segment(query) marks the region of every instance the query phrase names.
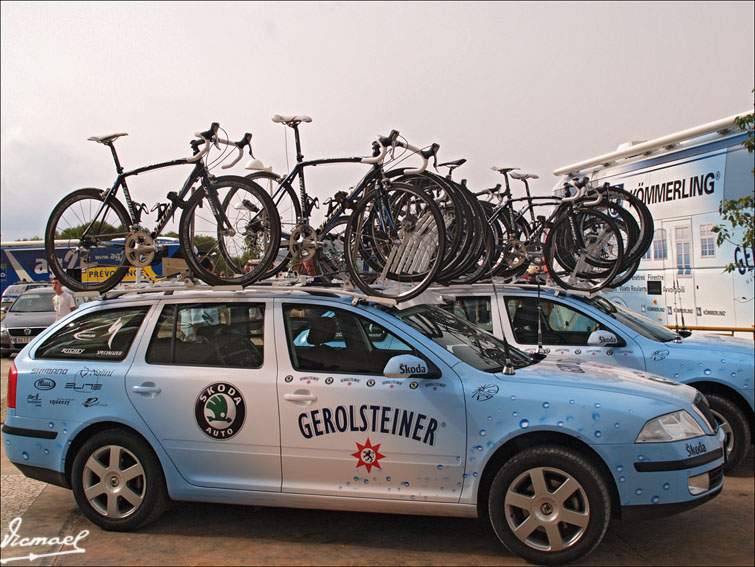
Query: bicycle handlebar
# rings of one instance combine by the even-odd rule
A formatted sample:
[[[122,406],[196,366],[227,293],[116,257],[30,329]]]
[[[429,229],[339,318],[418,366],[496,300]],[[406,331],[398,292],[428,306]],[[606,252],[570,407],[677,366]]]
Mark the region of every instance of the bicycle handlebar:
[[[379,149],[378,154],[368,158],[362,158],[360,163],[371,164],[378,164],[383,162],[386,156],[389,146],[393,152],[396,146],[405,148],[415,153],[421,157],[424,162],[420,168],[404,170],[406,174],[418,174],[425,171],[430,157],[434,157],[434,166],[437,170],[437,153],[439,149],[439,144],[434,143],[428,148],[424,150],[415,147],[404,141],[398,140],[399,134],[398,130],[392,130],[388,136],[378,136],[375,141]]]
[[[244,147],[248,146],[250,155],[253,159],[254,158],[251,145],[252,134],[247,132],[239,142],[233,142],[223,139],[218,139],[217,141],[229,146],[234,145],[238,150],[238,155],[231,163],[221,166],[222,169],[228,169],[234,166],[243,156],[243,151]]]
[[[198,132],[194,134],[203,140],[205,144],[203,149],[198,151],[196,154],[186,159],[190,164],[198,161],[209,152],[211,142],[213,141],[219,129],[219,123],[213,122],[211,125],[210,129],[204,132]],[[192,147],[196,147],[193,144]]]

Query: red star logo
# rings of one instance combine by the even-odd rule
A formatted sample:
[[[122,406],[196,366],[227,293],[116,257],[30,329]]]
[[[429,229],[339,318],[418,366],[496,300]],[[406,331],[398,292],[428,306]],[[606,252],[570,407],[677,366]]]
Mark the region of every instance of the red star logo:
[[[358,459],[358,463],[356,467],[365,466],[368,474],[373,466],[381,470],[379,459],[386,457],[378,452],[381,444],[377,444],[373,446],[368,438],[365,444],[356,443],[358,451],[351,454]]]

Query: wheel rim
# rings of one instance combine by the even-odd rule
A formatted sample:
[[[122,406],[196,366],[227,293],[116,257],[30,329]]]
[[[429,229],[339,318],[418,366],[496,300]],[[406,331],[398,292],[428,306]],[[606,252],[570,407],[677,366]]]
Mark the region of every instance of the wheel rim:
[[[725,448],[728,461],[734,449],[734,437],[732,427],[722,414],[714,410],[710,410],[718,423],[720,428],[725,432]]]
[[[583,487],[574,477],[562,470],[549,467],[537,467],[524,472],[512,482],[507,491],[504,502],[506,518],[511,531],[522,543],[534,549],[551,552],[563,550],[576,544],[585,534],[590,518],[589,500]]]
[[[82,475],[82,484],[85,496],[92,508],[105,517],[113,519],[121,519],[130,516],[140,508],[146,495],[147,481],[143,466],[133,453],[124,447],[113,445],[109,445],[96,449],[85,463]]]

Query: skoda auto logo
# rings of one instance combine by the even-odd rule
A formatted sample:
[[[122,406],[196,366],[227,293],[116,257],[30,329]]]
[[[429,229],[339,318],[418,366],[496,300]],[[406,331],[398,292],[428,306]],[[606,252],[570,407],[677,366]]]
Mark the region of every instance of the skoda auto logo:
[[[228,439],[236,435],[243,425],[245,417],[245,402],[240,392],[232,384],[220,382],[206,387],[197,398],[195,405],[195,418],[199,426],[206,435],[214,439]]]
[[[25,328],[23,332],[24,334],[24,335],[28,336],[31,335],[31,329],[29,328]]]

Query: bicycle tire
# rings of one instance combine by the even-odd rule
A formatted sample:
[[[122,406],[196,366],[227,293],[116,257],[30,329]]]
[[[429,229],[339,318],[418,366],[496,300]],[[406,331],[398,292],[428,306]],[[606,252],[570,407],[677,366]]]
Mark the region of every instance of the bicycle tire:
[[[74,291],[87,291],[104,292],[118,285],[128,272],[129,266],[126,262],[124,244],[113,240],[125,239],[129,232],[131,219],[124,206],[116,198],[111,198],[106,208],[97,216],[100,207],[104,201],[104,192],[93,187],[74,191],[62,199],[54,208],[49,217],[45,232],[45,250],[49,268],[63,285]],[[88,226],[96,220],[95,215],[99,218],[100,230],[91,230],[84,243],[77,234],[83,226]],[[100,232],[107,225],[113,229],[109,232]]]
[[[336,279],[340,279],[344,281],[348,278],[348,272],[345,261],[344,248],[344,239],[345,229],[349,220],[349,216],[341,216],[326,225],[322,232],[318,232],[319,247],[314,258],[316,272],[321,279],[329,283]]]
[[[245,176],[245,178],[255,182],[263,188],[272,198],[279,215],[281,228],[281,239],[279,249],[270,269],[262,275],[260,279],[276,276],[280,271],[286,271],[291,259],[291,254],[289,246],[289,238],[302,216],[301,204],[295,191],[288,183],[284,183],[280,176],[271,172],[259,171]]]
[[[549,276],[560,286],[567,289],[595,292],[607,286],[619,272],[622,265],[624,248],[619,229],[611,218],[593,208],[584,208],[571,215],[562,215],[548,233],[545,243],[545,261]]]
[[[248,285],[259,279],[269,268],[274,259],[280,240],[280,221],[273,201],[259,185],[243,177],[235,176],[227,176],[214,179],[211,185],[231,225],[231,232],[219,226],[205,187],[201,187],[189,200],[181,216],[179,236],[182,254],[193,273],[209,285]],[[255,262],[249,272],[244,272],[242,268],[250,259]],[[219,275],[226,268],[230,274],[223,276]],[[207,265],[206,258],[211,258],[211,266]]]
[[[346,265],[352,282],[368,295],[404,301],[418,296],[432,284],[442,264],[445,240],[445,228],[441,213],[431,197],[410,185],[399,183],[391,183],[387,188],[365,194],[355,207],[348,222],[344,238]],[[377,277],[374,271],[365,272],[362,267],[366,264],[378,266]]]

